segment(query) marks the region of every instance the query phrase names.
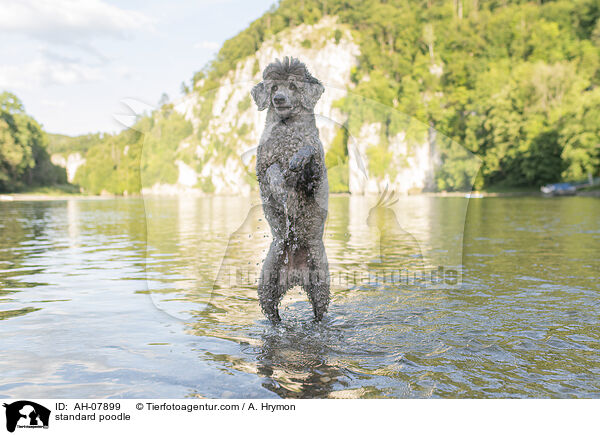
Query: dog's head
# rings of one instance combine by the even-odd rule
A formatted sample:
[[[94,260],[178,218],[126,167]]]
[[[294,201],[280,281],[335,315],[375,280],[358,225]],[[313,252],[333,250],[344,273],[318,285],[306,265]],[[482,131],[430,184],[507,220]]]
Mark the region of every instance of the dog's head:
[[[285,119],[296,116],[304,112],[313,112],[314,107],[324,90],[323,85],[309,73],[305,65],[297,59],[286,57],[281,61],[277,60],[266,67],[263,73],[263,80],[252,89],[251,94],[259,110],[269,109],[274,111],[281,119]]]

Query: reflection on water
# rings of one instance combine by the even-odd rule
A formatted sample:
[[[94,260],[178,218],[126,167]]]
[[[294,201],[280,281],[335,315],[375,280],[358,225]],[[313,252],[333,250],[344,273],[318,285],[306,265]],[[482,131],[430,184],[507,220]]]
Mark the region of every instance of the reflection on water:
[[[324,322],[315,324],[307,297],[298,288],[290,290],[282,302],[282,325],[270,326],[259,310],[255,283],[271,237],[258,200],[227,197],[178,199],[161,198],[0,203],[0,333],[2,337],[0,397],[360,397],[600,397],[597,255],[600,244],[600,201],[592,198],[488,198],[468,201],[462,198],[406,197],[379,202],[375,197],[332,196],[325,238],[332,276],[332,301]],[[432,271],[439,266],[459,268],[462,285],[432,286],[396,281],[380,271]]]

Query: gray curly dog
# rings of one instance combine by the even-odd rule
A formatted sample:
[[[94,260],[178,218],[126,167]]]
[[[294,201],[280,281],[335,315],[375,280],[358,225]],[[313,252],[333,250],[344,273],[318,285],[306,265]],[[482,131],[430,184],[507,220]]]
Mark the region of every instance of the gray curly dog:
[[[273,322],[280,322],[278,306],[286,290],[299,284],[306,292],[312,305],[315,318],[319,322],[327,310],[330,296],[328,263],[323,242],[323,235],[328,205],[328,183],[323,151],[315,121],[314,106],[324,91],[323,85],[309,73],[305,65],[297,59],[285,57],[282,61],[277,60],[266,67],[263,73],[263,81],[252,88],[251,94],[259,110],[268,109],[265,127],[258,146],[256,169],[264,213],[271,228],[273,239],[262,269],[258,290],[261,307],[267,318]]]

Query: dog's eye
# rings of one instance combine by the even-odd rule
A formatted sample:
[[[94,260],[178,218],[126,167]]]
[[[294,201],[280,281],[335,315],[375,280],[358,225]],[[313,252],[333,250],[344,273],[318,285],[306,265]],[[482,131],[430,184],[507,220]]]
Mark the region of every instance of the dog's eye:
[[[294,83],[290,83],[289,85],[289,89],[293,91],[297,90],[297,88],[295,84]]]
[[[272,90],[274,92],[278,90],[278,86],[277,85],[273,85]]]

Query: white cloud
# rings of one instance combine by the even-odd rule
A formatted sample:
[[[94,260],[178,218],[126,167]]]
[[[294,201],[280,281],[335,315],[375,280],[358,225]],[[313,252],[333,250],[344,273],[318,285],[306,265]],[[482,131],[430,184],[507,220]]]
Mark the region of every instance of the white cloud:
[[[46,106],[51,108],[62,109],[66,107],[66,102],[62,100],[56,100],[58,101],[53,100],[43,99],[39,102],[44,106]]]
[[[4,62],[0,64],[0,88],[23,89],[34,89],[51,85],[68,85],[99,80],[106,76],[109,59],[94,47],[94,40],[110,38],[122,39],[131,36],[135,30],[152,28],[154,21],[140,12],[122,9],[107,3],[103,0],[0,0],[0,35],[17,36],[43,41],[35,50],[24,50],[18,57],[4,57]]]
[[[13,89],[35,89],[41,86],[58,85],[67,85],[98,80],[101,78],[100,70],[96,67],[93,67],[81,64],[76,61],[61,61],[52,59],[45,57],[38,57],[32,61],[18,65],[0,65],[0,88]]]
[[[99,36],[108,36],[116,38],[125,38],[131,35],[132,31],[142,28],[152,28],[154,21],[145,15],[139,12],[122,9],[99,0],[22,0],[18,1],[0,0],[0,32],[6,32],[22,34],[38,39],[66,44],[82,45],[87,41]]]
[[[197,48],[199,48],[211,50],[217,50],[220,46],[220,44],[216,42],[212,41],[202,41],[197,43],[192,47]]]

